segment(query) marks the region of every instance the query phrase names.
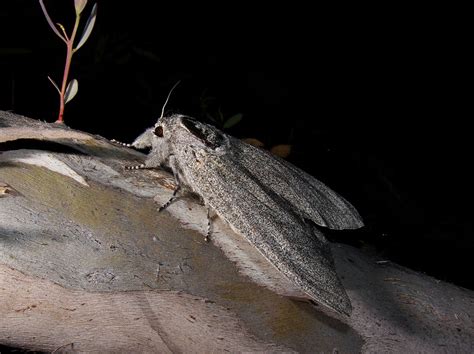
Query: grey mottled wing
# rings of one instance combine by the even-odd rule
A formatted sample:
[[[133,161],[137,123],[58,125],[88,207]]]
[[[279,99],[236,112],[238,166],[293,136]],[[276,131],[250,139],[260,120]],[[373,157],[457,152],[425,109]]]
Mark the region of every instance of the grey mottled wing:
[[[230,138],[231,150],[241,165],[247,169],[254,179],[267,186],[273,192],[281,197],[304,217],[310,219],[318,225],[334,229],[355,229],[363,226],[363,221],[354,207],[343,198],[315,178],[287,162],[263,150],[242,142],[234,138]],[[259,171],[253,174],[252,171]]]
[[[295,211],[293,204],[289,204],[285,197],[268,187],[268,183],[262,183],[250,169],[254,166],[249,164],[244,155],[241,160],[227,154],[238,153],[233,151],[222,154],[214,153],[213,149],[209,149],[204,155],[194,152],[196,159],[188,158],[186,164],[181,165],[182,172],[209,206],[213,208],[234,230],[243,235],[274,265],[290,279],[316,300],[341,313],[350,314],[351,304],[336,273],[328,244],[324,236]],[[205,165],[205,173],[200,173],[200,168]]]

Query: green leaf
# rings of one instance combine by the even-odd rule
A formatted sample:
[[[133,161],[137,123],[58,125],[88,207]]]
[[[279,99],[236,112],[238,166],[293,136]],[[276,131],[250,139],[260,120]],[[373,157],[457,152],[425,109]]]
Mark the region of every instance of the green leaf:
[[[75,79],[74,79],[70,81],[66,89],[64,100],[65,100],[65,103],[67,103],[73,99],[77,93],[78,91],[78,81]]]
[[[76,15],[80,15],[85,7],[87,3],[88,0],[74,0],[75,4]]]
[[[242,119],[243,115],[240,113],[238,113],[226,120],[223,126],[224,129],[226,129],[230,128],[239,123]]]
[[[67,41],[65,37],[58,31],[50,17],[43,2],[43,0],[39,0],[40,5],[44,15],[49,25],[57,36],[61,38],[66,44],[67,42]]]
[[[52,78],[48,76],[49,81],[51,82],[56,89],[59,94],[61,94],[59,87],[57,85]]]
[[[96,20],[97,12],[97,2],[93,7],[90,15],[87,21],[85,26],[80,40],[74,51],[76,51],[81,47],[82,47],[89,37],[93,29]]]

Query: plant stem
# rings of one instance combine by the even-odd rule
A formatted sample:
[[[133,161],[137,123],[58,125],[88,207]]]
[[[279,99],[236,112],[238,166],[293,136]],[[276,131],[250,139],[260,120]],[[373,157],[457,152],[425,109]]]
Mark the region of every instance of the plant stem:
[[[67,87],[67,81],[71,64],[72,58],[74,52],[73,47],[75,38],[79,24],[80,19],[80,15],[77,15],[74,26],[73,31],[70,38],[66,42],[67,48],[67,52],[65,66],[61,88],[60,97],[60,108],[58,118],[56,123],[63,123],[64,110],[65,106],[65,94]]]

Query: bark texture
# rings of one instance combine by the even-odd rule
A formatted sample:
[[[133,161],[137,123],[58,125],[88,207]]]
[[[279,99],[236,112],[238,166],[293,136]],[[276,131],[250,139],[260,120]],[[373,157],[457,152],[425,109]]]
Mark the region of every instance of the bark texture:
[[[305,297],[249,244],[217,218],[213,220],[212,243],[205,243],[206,212],[196,201],[182,198],[160,214],[156,209],[172,195],[174,178],[164,171],[126,171],[123,166],[141,163],[145,155],[114,145],[102,137],[0,111],[0,344],[45,351],[211,352],[264,351],[330,352],[336,349],[341,352],[474,352],[474,292],[442,282],[391,263],[378,264],[374,259],[347,245],[336,244],[332,246],[337,269],[354,308],[351,317],[342,318],[308,302],[294,300]]]

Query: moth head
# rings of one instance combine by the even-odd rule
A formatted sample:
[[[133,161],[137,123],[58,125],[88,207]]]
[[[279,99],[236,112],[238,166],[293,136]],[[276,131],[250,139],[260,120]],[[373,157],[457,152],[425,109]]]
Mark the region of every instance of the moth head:
[[[135,139],[133,143],[131,144],[134,148],[139,149],[147,149],[152,147],[153,132],[152,134],[152,132],[153,128],[149,128],[143,133]]]
[[[167,125],[159,121],[158,121],[152,129],[152,142],[153,148],[158,147],[163,150],[163,144],[168,144],[168,141],[172,133]]]
[[[174,124],[173,123],[173,116],[169,117],[160,117],[154,126],[152,132],[154,140],[158,140],[169,139],[172,134]]]
[[[149,128],[143,133],[138,137],[135,140],[132,144],[135,148],[140,149],[145,149],[149,148],[154,149],[157,144],[159,144],[159,140],[164,137],[164,133],[163,126],[158,123],[150,128]]]

